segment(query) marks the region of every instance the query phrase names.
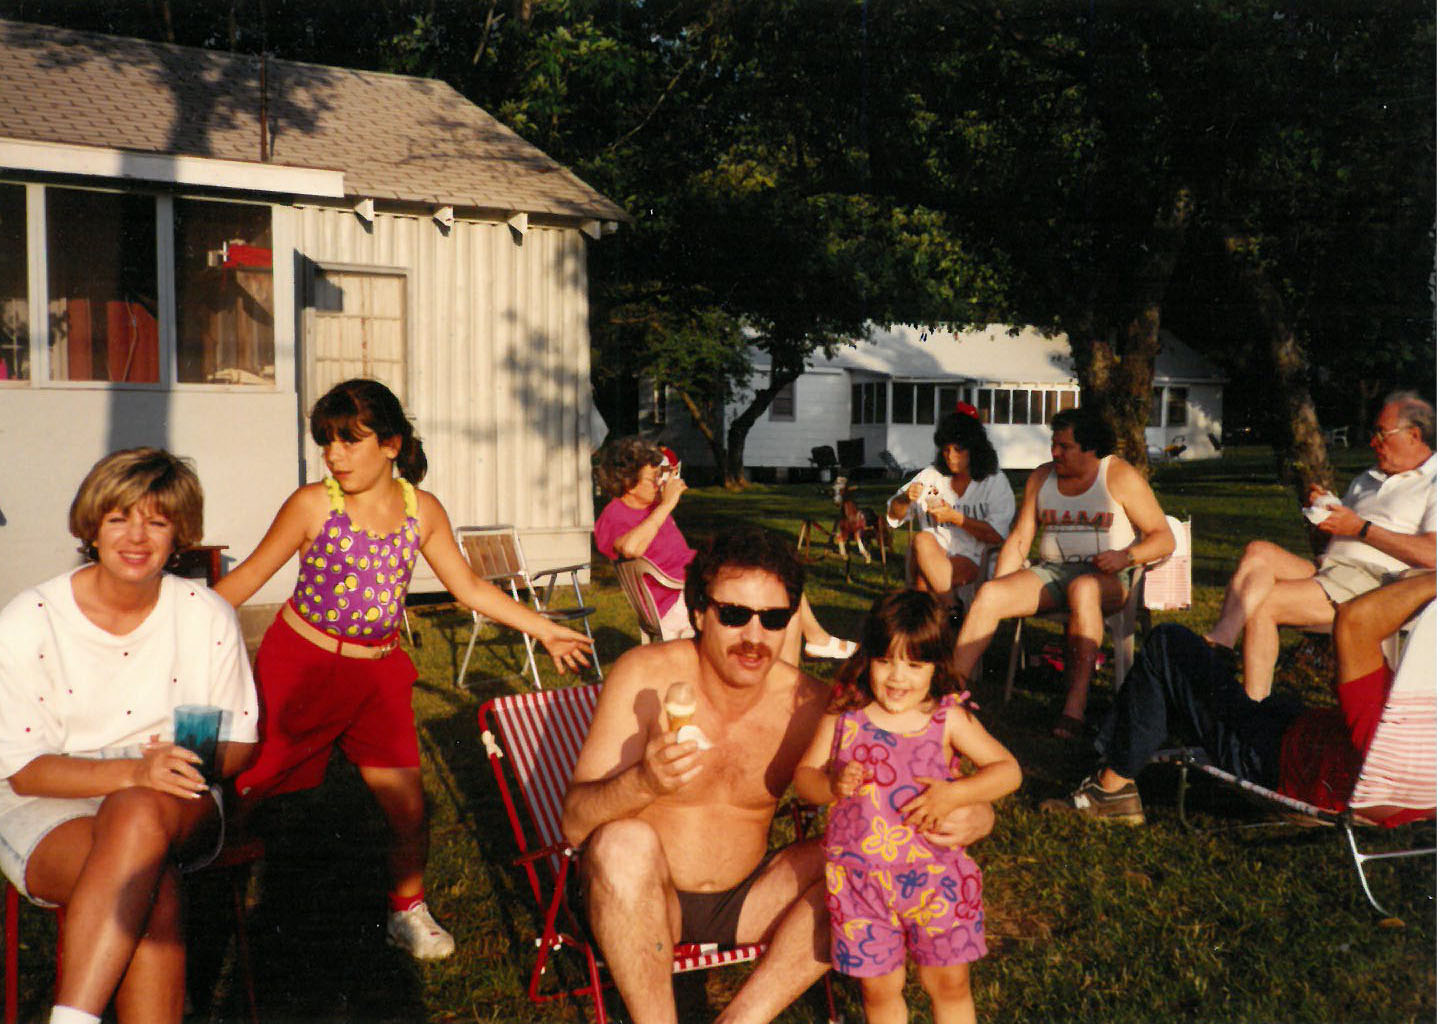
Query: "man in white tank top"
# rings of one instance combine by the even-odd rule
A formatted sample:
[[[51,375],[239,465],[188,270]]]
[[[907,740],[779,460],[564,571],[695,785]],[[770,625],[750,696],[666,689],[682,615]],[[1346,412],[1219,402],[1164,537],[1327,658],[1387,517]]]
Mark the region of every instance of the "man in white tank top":
[[[1062,739],[1080,735],[1096,653],[1103,636],[1104,618],[1124,605],[1135,566],[1165,558],[1174,550],[1174,540],[1158,502],[1143,475],[1113,453],[1115,433],[1096,413],[1080,408],[1061,411],[1052,421],[1051,461],[1031,472],[1014,526],[1000,551],[994,579],[982,585],[962,626],[957,644],[956,669],[967,681],[1002,619],[1067,608],[1066,704],[1052,732]],[[1039,533],[1038,562],[1028,566],[1025,561]]]

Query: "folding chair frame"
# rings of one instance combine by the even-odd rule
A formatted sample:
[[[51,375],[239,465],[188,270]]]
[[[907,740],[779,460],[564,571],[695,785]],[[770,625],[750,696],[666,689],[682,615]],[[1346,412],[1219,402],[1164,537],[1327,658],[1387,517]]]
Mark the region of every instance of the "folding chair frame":
[[[1144,604],[1144,584],[1148,567],[1142,564],[1138,569],[1124,605],[1120,609],[1104,617],[1105,630],[1110,634],[1113,648],[1115,687],[1119,688],[1134,662],[1136,637],[1142,630],[1142,622],[1148,622],[1149,613]],[[1016,618],[1002,701],[1008,703],[1012,696],[1017,670],[1025,667],[1027,659],[1023,642],[1023,627],[1027,618],[1049,619],[1053,621],[1068,621],[1068,611],[1056,610]]]
[[[522,604],[521,590],[528,592],[531,604],[535,611],[557,622],[580,622],[593,647],[593,635],[588,621],[597,609],[585,605],[578,574],[589,567],[588,562],[562,566],[531,573],[528,569],[522,545],[516,529],[510,524],[458,527],[455,532],[457,543],[475,574],[506,590],[515,601]],[[463,688],[467,669],[483,619],[479,612],[472,610],[472,629],[456,680],[456,688]],[[550,603],[561,574],[570,575],[570,586],[577,605],[572,608],[551,608]],[[536,639],[521,631],[526,650],[526,666],[535,690],[541,690],[541,684],[535,654]],[[604,680],[598,657],[592,655],[592,664],[597,680]],[[537,584],[547,580],[542,588]]]
[[[1338,828],[1355,869],[1361,889],[1371,907],[1383,916],[1390,916],[1389,911],[1378,901],[1371,888],[1365,869],[1367,862],[1435,855],[1435,846],[1369,853],[1361,851],[1355,834],[1362,821],[1355,811],[1331,812],[1241,778],[1213,764],[1202,749],[1190,747],[1162,750],[1155,755],[1153,762],[1173,764],[1179,767],[1177,810],[1182,826],[1194,833],[1239,830],[1312,824]],[[1257,822],[1240,823],[1207,830],[1195,825],[1187,816],[1186,799],[1190,787],[1189,773],[1192,768],[1283,814],[1300,817],[1302,821],[1284,818]]]
[[[523,868],[536,904],[544,912],[541,933],[534,941],[538,951],[526,991],[531,1002],[541,1004],[562,998],[589,995],[595,1008],[597,1024],[608,1024],[603,995],[602,963],[581,922],[567,900],[567,881],[577,852],[565,842],[560,831],[560,810],[578,752],[588,731],[601,686],[591,685],[501,697],[486,702],[477,712],[482,739],[519,853],[512,862]],[[723,948],[708,944],[675,947],[672,975],[750,961],[765,953],[764,943]],[[552,954],[566,946],[583,956],[586,983],[571,989],[540,990]],[[506,760],[527,814],[522,818],[501,760]],[[831,1024],[838,1023],[828,976],[825,981]]]

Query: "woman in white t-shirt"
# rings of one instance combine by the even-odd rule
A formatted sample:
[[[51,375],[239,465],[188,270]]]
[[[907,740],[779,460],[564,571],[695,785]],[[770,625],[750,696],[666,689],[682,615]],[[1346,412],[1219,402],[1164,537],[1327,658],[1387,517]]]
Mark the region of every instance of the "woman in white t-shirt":
[[[201,774],[202,756],[173,743],[173,708],[186,703],[220,707],[222,725],[210,781],[236,773],[250,757],[257,734],[258,704],[238,623],[230,606],[203,585],[163,572],[173,553],[202,539],[204,499],[191,467],[159,448],[115,452],[92,467],[70,507],[70,526],[88,560],[83,566],[22,592],[0,612],[0,778],[0,868],[20,891],[36,904],[64,906],[64,970],[50,1022],[97,1022],[113,998],[119,1021],[180,1022],[184,1011],[185,946],[181,923],[178,863],[197,866],[215,855],[223,832],[218,790]]]
[[[924,469],[893,496],[887,507],[888,523],[895,529],[909,516],[915,517],[918,529],[911,546],[914,585],[948,600],[955,589],[980,579],[986,547],[1002,545],[1015,515],[1015,497],[1006,477],[999,470],[998,457],[978,417],[965,410],[945,415],[935,429],[936,460]]]

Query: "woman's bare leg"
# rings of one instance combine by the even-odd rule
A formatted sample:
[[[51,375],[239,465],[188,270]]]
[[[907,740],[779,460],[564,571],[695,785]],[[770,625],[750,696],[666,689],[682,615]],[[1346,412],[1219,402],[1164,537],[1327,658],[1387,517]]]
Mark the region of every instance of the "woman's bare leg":
[[[930,533],[917,533],[911,548],[911,556],[914,561],[914,585],[916,589],[933,593],[948,602],[955,588],[969,583],[977,579],[980,573],[979,567],[971,560],[962,555],[951,556]]]
[[[108,796],[96,816],[63,823],[42,839],[27,863],[27,887],[33,895],[67,907],[64,935],[65,966],[57,1002],[99,1016],[113,997],[122,1021],[179,1021],[183,1010],[185,953],[180,919],[178,885],[170,859],[171,850],[214,814],[214,804],[208,799],[188,801],[137,786]]]

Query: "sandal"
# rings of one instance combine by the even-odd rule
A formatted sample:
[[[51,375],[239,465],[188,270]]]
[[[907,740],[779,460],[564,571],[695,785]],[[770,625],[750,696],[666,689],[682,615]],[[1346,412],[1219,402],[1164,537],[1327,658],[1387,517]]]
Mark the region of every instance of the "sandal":
[[[1052,728],[1051,733],[1052,737],[1061,740],[1073,740],[1080,739],[1086,731],[1086,724],[1085,719],[1068,714],[1062,713]]]
[[[832,635],[828,640],[822,643],[806,642],[804,646],[805,654],[813,659],[847,660],[854,654],[858,647],[856,641],[843,639]]]

